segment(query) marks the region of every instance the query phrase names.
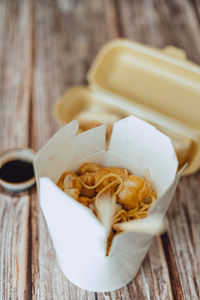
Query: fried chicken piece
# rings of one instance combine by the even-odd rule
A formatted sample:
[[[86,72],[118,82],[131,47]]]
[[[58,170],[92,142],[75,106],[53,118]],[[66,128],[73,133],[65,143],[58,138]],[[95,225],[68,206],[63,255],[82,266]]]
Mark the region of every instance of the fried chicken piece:
[[[122,168],[119,168],[109,167],[107,168],[100,168],[95,174],[95,184],[96,184],[100,181],[103,176],[108,174],[113,173],[119,175],[124,181],[127,177],[128,179],[128,172],[126,169]],[[97,192],[101,190],[102,188],[106,186],[113,181],[117,180],[116,179],[115,177],[110,177],[103,180],[103,181],[96,189]],[[114,191],[120,182],[118,182],[109,189],[109,190]]]
[[[82,164],[79,170],[79,173],[82,174],[86,173],[87,172],[95,172],[99,170],[101,168],[95,163],[85,163],[83,164]]]
[[[128,173],[127,169],[123,168],[107,167],[109,168],[105,168],[109,170],[109,172],[114,173],[118,175],[124,180],[128,178]]]
[[[123,205],[126,209],[132,209],[137,207],[139,203],[150,196],[152,192],[152,189],[149,183],[144,180],[143,179],[133,175],[130,175],[124,182],[124,186],[123,190],[119,193],[118,198],[118,202]]]
[[[86,185],[93,186],[95,183],[95,172],[88,172],[84,173],[84,174],[80,176],[80,178]],[[95,196],[96,194],[95,189],[89,190],[91,189],[88,189],[83,186],[82,186],[80,194],[81,194],[81,196],[89,197],[91,198]]]
[[[92,186],[98,184],[101,179],[106,175],[110,173],[118,174],[122,179],[126,179],[128,176],[128,172],[126,169],[120,168],[116,168],[112,167],[108,168],[100,168],[97,164],[91,163],[84,163],[80,168],[80,172],[81,174],[80,179],[87,185]],[[95,196],[99,191],[113,181],[117,179],[113,177],[109,177],[104,180],[103,181],[96,189],[91,190],[86,188],[87,187],[82,186],[81,192],[81,196],[90,197],[90,198]],[[117,183],[112,186],[109,190],[113,192],[115,191],[119,183],[118,181]]]
[[[68,171],[65,175],[63,182],[63,184],[64,192],[66,193],[73,198],[77,200],[78,200],[82,186],[81,182],[80,181],[77,176],[70,171]]]

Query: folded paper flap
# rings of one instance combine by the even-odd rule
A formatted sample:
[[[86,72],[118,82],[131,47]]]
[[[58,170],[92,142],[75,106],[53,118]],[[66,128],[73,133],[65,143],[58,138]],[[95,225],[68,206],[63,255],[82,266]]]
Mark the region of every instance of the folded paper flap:
[[[133,248],[139,250],[140,250],[148,245],[149,242],[152,238],[153,237],[149,235],[144,233],[124,232],[123,232],[119,234],[115,236],[114,236],[111,247],[109,255],[111,257],[117,256],[122,254],[123,253],[133,252]]]
[[[84,159],[96,153],[103,151],[105,151],[106,139],[106,125],[102,125],[83,132],[75,137],[74,138],[72,142],[73,149],[73,157],[70,157],[71,164],[70,168],[80,161],[84,158]]]
[[[50,138],[46,144],[40,149],[36,156],[36,160],[40,158],[43,153],[47,151],[51,152],[56,151],[57,153],[58,147],[61,143],[63,143],[64,139],[69,142],[72,137],[76,135],[77,131],[78,131],[79,125],[77,120],[74,120],[64,126]]]
[[[73,121],[60,130],[56,135],[52,137],[48,143],[40,150],[36,157],[35,162],[35,168],[38,175],[40,177],[48,176],[53,182],[57,181],[61,175],[63,173],[67,170],[71,170],[76,163],[84,157],[86,157],[98,152],[105,150],[106,130],[105,126],[103,125],[87,131],[75,136],[78,126],[78,121]]]
[[[142,170],[149,169],[152,177],[153,181],[159,181],[161,185],[167,186],[172,182],[175,176],[177,170],[178,164],[177,158],[173,147],[170,139],[159,131],[153,126],[135,117],[131,116],[116,122],[115,122],[111,139],[109,147],[109,151],[114,153],[121,157],[125,156],[126,160],[134,161],[136,168]]]
[[[78,121],[74,120],[62,128],[53,136],[50,139],[39,151],[35,157],[34,166],[37,177],[45,176],[49,176],[51,174],[50,179],[55,180],[54,176],[54,172],[51,171],[53,170],[57,171],[57,167],[59,172],[59,162],[57,165],[57,158],[55,161],[55,159],[58,155],[60,151],[60,147],[70,143],[72,137],[76,135],[79,126]]]
[[[50,179],[46,177],[42,177],[40,180],[40,197],[41,201],[40,203],[45,217],[51,233],[54,238],[54,240],[61,241],[63,240],[63,233],[72,238],[71,240],[76,239],[80,246],[88,247],[86,248],[97,251],[96,253],[102,253],[102,255],[105,255],[106,243],[106,231],[102,224],[98,220],[90,210],[66,194],[57,187]]]

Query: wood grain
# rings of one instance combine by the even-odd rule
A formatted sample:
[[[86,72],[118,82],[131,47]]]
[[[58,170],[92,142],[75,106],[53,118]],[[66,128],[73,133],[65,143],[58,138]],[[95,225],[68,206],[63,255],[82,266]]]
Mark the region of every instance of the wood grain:
[[[175,299],[199,299],[199,279],[200,275],[199,260],[199,247],[200,243],[199,220],[199,172],[198,174],[182,179],[179,185],[168,214],[169,218],[169,229],[167,234],[162,237],[162,241],[169,272],[172,289],[172,293]],[[147,1],[133,2],[129,1],[119,2],[124,35],[154,46],[163,47],[169,44],[179,47],[185,50],[189,58],[200,63],[200,32],[199,21],[196,15],[197,6],[193,7],[193,2],[187,1],[156,1]],[[136,26],[131,26],[134,18]],[[150,250],[148,256],[152,255]]]
[[[126,0],[124,1],[118,1],[120,16],[121,16],[124,36],[138,41],[147,44],[162,48],[170,44],[183,49],[186,51],[188,58],[198,63],[200,62],[200,44],[199,40],[200,34],[200,30],[199,21],[196,15],[192,2],[187,0],[178,0],[174,1],[164,0],[148,0],[134,1]]]
[[[86,84],[86,73],[99,48],[111,38],[125,37],[158,47],[164,47],[171,44],[184,49],[190,59],[200,63],[200,0],[133,0],[84,0],[55,0],[31,0],[7,1],[0,1],[0,127],[4,129],[0,131],[1,150],[18,146],[30,146],[37,151],[59,128],[52,115],[53,106],[63,93],[72,85]],[[57,262],[55,253],[44,218],[39,207],[36,188],[29,193],[12,197],[1,192],[0,221],[0,299],[70,299],[106,300],[155,299],[200,299],[200,281],[200,172],[192,176],[182,179],[168,212],[169,227],[165,235],[155,238],[138,274],[126,287],[111,293],[91,293],[76,287],[64,277]]]
[[[168,248],[171,247],[172,252],[179,277],[180,283],[179,290],[182,290],[184,300],[185,299],[200,299],[200,280],[199,282],[200,274],[200,218],[199,220],[200,204],[199,198],[200,192],[199,186],[200,178],[200,172],[199,174],[182,179],[178,187],[176,195],[172,203],[168,213],[169,227],[168,236],[169,234]]]
[[[52,114],[52,109],[54,104],[70,85],[85,83],[86,73],[93,58],[98,49],[110,38],[107,28],[106,13],[104,9],[105,1],[78,1],[74,2],[56,1],[52,2],[48,1],[34,1],[34,45],[34,54],[35,68],[33,80],[33,104],[32,147],[37,149],[42,146],[45,142],[59,128],[54,120]],[[35,207],[33,211],[38,211],[38,228],[35,224],[36,220],[32,218],[32,275],[33,299],[95,299],[95,294],[87,292],[76,287],[64,277],[57,263],[55,254],[44,219],[38,207],[37,197],[33,197],[32,204]]]
[[[28,294],[29,290],[27,286],[27,279],[28,273],[27,267],[28,247],[27,249],[28,241],[28,233],[29,205],[29,198],[27,194],[23,196],[19,197],[11,197],[8,195],[3,195],[2,193],[1,198],[0,221],[0,246],[0,299],[27,299]]]
[[[200,25],[200,1],[198,0],[192,0],[191,2],[195,13],[198,21]]]
[[[30,28],[30,7],[28,1],[0,1],[0,103],[1,107],[0,112],[0,147],[2,151],[8,148],[28,146],[29,140],[28,134],[29,128],[30,81],[31,82],[30,70],[32,69],[32,64]],[[28,243],[29,235],[28,227],[29,219],[29,196],[27,192],[20,196],[12,196],[1,193],[0,198],[0,299],[28,299],[29,295],[28,274],[28,255],[29,247]]]

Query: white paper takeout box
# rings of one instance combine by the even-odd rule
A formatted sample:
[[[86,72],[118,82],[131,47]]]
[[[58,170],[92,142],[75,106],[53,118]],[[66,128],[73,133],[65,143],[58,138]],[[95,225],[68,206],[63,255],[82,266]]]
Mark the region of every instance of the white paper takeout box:
[[[174,193],[181,174],[177,172],[178,162],[173,147],[169,138],[147,123],[132,116],[115,122],[108,151],[105,150],[106,138],[106,130],[104,125],[76,135],[78,128],[78,121],[73,121],[64,127],[49,140],[37,154],[35,162],[35,169],[41,207],[55,248],[61,269],[68,279],[78,286],[87,290],[99,292],[111,291],[122,287],[132,280],[136,274],[151,243],[152,236],[145,234],[129,232],[124,232],[114,237],[109,255],[106,257],[106,230],[90,210],[66,194],[55,185],[57,181],[66,170],[76,171],[83,162],[95,162],[105,166],[125,167],[132,173],[142,176],[149,171],[158,196],[149,213],[158,213],[164,216]]]

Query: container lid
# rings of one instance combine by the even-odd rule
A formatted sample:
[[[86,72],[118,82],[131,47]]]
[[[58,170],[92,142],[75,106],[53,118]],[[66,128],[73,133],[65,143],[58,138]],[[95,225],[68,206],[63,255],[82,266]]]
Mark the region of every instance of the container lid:
[[[35,156],[35,152],[31,149],[27,148],[14,148],[16,149],[11,149],[4,151],[0,153],[0,184],[6,191],[11,192],[21,192],[26,190],[32,187],[35,183],[35,177],[33,167],[33,161]]]
[[[87,77],[91,89],[112,95],[117,100],[126,101],[128,110],[134,114],[162,129],[167,135],[167,131],[173,132],[175,136],[179,138],[183,156],[187,150],[188,165],[184,174],[189,174],[194,172],[199,169],[200,165],[200,67],[186,59],[185,52],[172,46],[160,50],[145,46],[128,40],[113,40],[107,44],[100,50],[89,71]]]

